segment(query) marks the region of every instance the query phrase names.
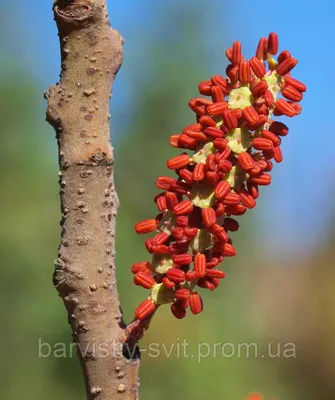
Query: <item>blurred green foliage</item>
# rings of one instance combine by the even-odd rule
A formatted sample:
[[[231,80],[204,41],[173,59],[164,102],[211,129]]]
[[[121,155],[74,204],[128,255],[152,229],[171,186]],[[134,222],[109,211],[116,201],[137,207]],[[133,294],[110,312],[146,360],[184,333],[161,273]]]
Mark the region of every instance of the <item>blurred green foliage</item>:
[[[1,261],[0,302],[2,306],[2,321],[0,333],[0,399],[75,399],[84,397],[83,384],[77,358],[38,358],[39,339],[52,345],[61,342],[70,344],[71,336],[64,307],[52,285],[53,260],[56,255],[60,232],[60,217],[57,176],[57,150],[52,129],[40,119],[45,105],[41,98],[42,89],[24,71],[24,67],[6,65],[0,75],[1,143],[1,204],[2,218],[0,230]],[[269,290],[269,282],[275,286],[272,276],[281,276],[281,264],[275,260],[268,262],[261,257],[261,243],[250,233],[258,230],[254,212],[245,216],[235,242],[239,251],[238,257],[223,263],[229,277],[215,293],[205,293],[205,312],[178,322],[173,318],[168,307],[161,307],[141,345],[145,349],[157,342],[162,352],[159,357],[154,357],[147,351],[143,352],[141,370],[141,398],[167,400],[173,398],[189,400],[208,398],[236,400],[244,399],[248,392],[261,391],[271,399],[284,400],[329,400],[335,398],[332,385],[307,383],[304,371],[313,379],[313,367],[307,352],[299,360],[244,357],[223,357],[219,350],[214,357],[214,344],[256,342],[263,348],[267,342],[291,342],[292,336],[298,345],[300,338],[296,331],[306,325],[295,325],[292,313],[286,330],[285,314],[294,304],[299,313],[305,307],[294,298],[295,287],[287,287],[287,281],[281,280],[281,292]],[[157,176],[166,174],[165,160],[177,153],[168,146],[168,137],[194,121],[186,105],[189,98],[196,95],[196,84],[208,76],[204,59],[185,56],[185,43],[203,46],[202,31],[192,29],[188,22],[190,18],[203,18],[200,5],[191,11],[181,8],[162,10],[167,20],[174,20],[174,29],[171,33],[166,22],[157,27],[157,36],[146,41],[143,50],[143,61],[133,83],[134,101],[116,148],[116,182],[121,204],[117,221],[117,274],[122,306],[127,320],[131,319],[134,308],[148,293],[132,285],[131,263],[148,259],[141,237],[134,234],[133,223],[156,213],[153,197],[157,191],[153,183]],[[197,361],[198,344],[205,342],[212,349],[210,356]],[[185,339],[189,345],[188,350],[195,358],[178,356],[177,347]],[[298,276],[301,291],[308,298],[310,287]],[[280,300],[286,289],[291,302],[282,307]],[[167,35],[168,53],[162,48],[159,39]],[[320,339],[316,329],[307,347]],[[334,258],[334,250],[330,250],[323,270],[327,271],[327,261]],[[324,357],[328,349],[321,349],[317,357]],[[167,352],[172,349],[171,357],[164,354],[163,343]],[[112,104],[112,114],[117,112],[118,105]],[[126,62],[125,72],[134,71]],[[280,321],[276,330],[271,329],[275,321]],[[273,308],[264,309],[265,304],[273,304]],[[322,294],[318,292],[314,295],[321,300]],[[322,309],[329,306],[319,301]],[[200,349],[206,353],[207,345]]]

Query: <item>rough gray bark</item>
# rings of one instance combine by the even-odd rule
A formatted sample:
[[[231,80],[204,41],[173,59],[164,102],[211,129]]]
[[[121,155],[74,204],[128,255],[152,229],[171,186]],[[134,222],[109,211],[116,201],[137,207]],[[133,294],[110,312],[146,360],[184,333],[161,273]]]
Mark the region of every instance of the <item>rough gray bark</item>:
[[[122,63],[122,36],[109,25],[105,0],[56,0],[53,9],[59,33],[62,63],[60,82],[49,89],[45,96],[48,101],[47,119],[55,128],[59,147],[60,189],[62,212],[62,237],[54,277],[54,283],[66,307],[84,373],[88,399],[137,399],[139,359],[136,355],[137,349],[137,339],[141,337],[146,326],[136,321],[127,328],[123,322],[116,285],[115,270],[115,222],[118,206],[118,198],[114,187],[113,172],[114,160],[110,137],[109,99],[111,95],[113,80]],[[135,335],[128,343],[135,356],[122,356],[133,326]]]

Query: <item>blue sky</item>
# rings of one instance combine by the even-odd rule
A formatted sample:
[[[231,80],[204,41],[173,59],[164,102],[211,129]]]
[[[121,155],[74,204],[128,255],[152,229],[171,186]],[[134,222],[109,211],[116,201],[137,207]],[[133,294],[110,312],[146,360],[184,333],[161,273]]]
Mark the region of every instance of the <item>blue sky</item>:
[[[258,212],[262,212],[264,225],[260,228],[270,252],[274,251],[294,253],[314,246],[323,238],[331,217],[334,179],[333,169],[334,149],[333,131],[328,113],[334,109],[335,101],[331,94],[332,75],[335,61],[335,30],[334,26],[335,2],[331,1],[316,2],[309,0],[284,0],[273,2],[262,0],[256,1],[208,0],[204,2],[204,13],[208,18],[190,23],[206,25],[204,42],[207,46],[208,63],[211,71],[222,73],[223,54],[226,46],[235,40],[241,40],[247,56],[253,55],[258,39],[272,31],[278,32],[281,49],[289,49],[293,56],[300,60],[293,75],[307,84],[308,90],[303,101],[303,113],[298,117],[289,121],[290,133],[283,143],[284,162],[275,168],[273,175],[273,185],[263,191],[258,207]],[[24,59],[31,73],[40,83],[41,88],[46,88],[58,80],[59,68],[58,39],[55,25],[52,21],[51,0],[36,0],[33,7],[26,1],[2,0],[2,10],[8,9],[5,24],[21,28],[21,33],[9,42],[2,40],[1,48],[5,60]],[[160,2],[152,0],[118,0],[108,2],[112,25],[118,29],[126,39],[125,57],[138,53],[145,42],[140,39],[154,34]],[[113,102],[115,108],[124,101],[116,86]],[[171,4],[175,3],[185,7],[192,7],[193,0],[170,0]],[[127,75],[121,71],[118,78],[127,92]],[[22,51],[18,58],[16,46],[19,42]],[[227,15],[230,21],[228,30],[222,23],[227,24]],[[194,44],[184,51],[195,51]],[[271,228],[271,238],[267,239],[268,233]]]

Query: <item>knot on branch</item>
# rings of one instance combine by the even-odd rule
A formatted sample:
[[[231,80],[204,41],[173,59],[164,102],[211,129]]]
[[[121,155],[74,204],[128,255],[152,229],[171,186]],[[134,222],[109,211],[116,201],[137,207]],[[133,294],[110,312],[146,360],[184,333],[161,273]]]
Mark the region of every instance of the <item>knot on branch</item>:
[[[99,148],[95,151],[95,152],[90,155],[90,159],[93,163],[100,164],[110,165],[111,164],[111,160],[107,158],[107,154]]]
[[[46,91],[44,93],[44,98],[47,100],[48,104],[46,115],[46,120],[53,126],[56,131],[57,135],[58,135],[62,128],[61,127],[61,119],[56,107],[57,101],[56,102],[57,96],[57,94],[59,90],[59,85],[55,85],[51,87]]]
[[[72,292],[74,287],[73,282],[84,279],[83,278],[82,272],[74,268],[70,268],[70,266],[60,257],[55,260],[54,265],[55,263],[55,268],[53,276],[53,283],[56,288],[60,294],[67,294]]]
[[[85,1],[67,0],[58,0],[54,6],[55,20],[56,18],[57,23],[62,22],[68,24],[75,25],[77,26],[89,21],[93,20],[94,15],[92,6],[89,2]]]

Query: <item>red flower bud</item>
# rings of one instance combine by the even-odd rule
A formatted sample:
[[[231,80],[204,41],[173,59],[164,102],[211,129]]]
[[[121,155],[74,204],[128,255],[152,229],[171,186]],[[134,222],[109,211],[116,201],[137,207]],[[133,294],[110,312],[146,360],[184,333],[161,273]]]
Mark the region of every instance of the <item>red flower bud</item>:
[[[202,300],[200,296],[196,291],[189,296],[189,303],[191,311],[193,314],[197,314],[201,312],[203,309],[203,305]]]
[[[230,110],[225,110],[222,115],[224,123],[228,130],[229,129],[233,129],[237,128],[238,124],[238,121],[236,115]]]
[[[242,116],[242,109],[240,108],[233,108],[235,109],[231,109],[231,111],[236,117],[238,121],[239,121]],[[223,127],[224,126],[221,126],[221,130]]]
[[[203,81],[198,85],[198,89],[201,94],[204,95],[211,95],[212,90],[212,86],[211,81]]]
[[[196,124],[192,124],[183,129],[182,133],[184,134],[188,134],[190,130],[191,131],[194,131],[201,132],[202,128],[202,126],[198,123],[194,123]]]
[[[133,264],[132,269],[132,273],[136,274],[136,273],[140,271],[144,272],[149,270],[150,272],[150,263],[148,262],[140,262]]]
[[[231,63],[232,61],[233,51],[232,47],[231,47],[227,49],[225,55],[226,53],[226,56]]]
[[[199,123],[204,127],[216,127],[216,122],[208,115],[204,115],[199,118]]]
[[[268,117],[267,118],[267,114],[265,115],[259,115],[259,117],[258,121],[253,127],[254,130],[261,128],[267,121]]]
[[[217,103],[222,102],[224,102],[225,98],[225,93],[223,89],[219,86],[213,86],[211,92],[213,102]],[[209,108],[208,109],[208,110],[210,114]],[[210,107],[212,106],[208,106]],[[228,105],[227,106],[228,108]]]
[[[249,61],[245,60],[243,60],[240,65],[239,72],[239,79],[242,84],[245,84],[251,81],[251,71]]]
[[[189,156],[187,154],[183,154],[178,156],[177,156],[167,161],[167,166],[168,168],[173,170],[175,169],[179,169],[185,167],[189,164],[190,160]]]
[[[271,123],[270,126],[269,130],[277,135],[282,136],[286,136],[288,133],[288,127],[284,124],[280,122],[276,121],[275,121]]]
[[[267,90],[268,89],[268,85],[267,82],[262,80],[263,81],[260,81],[253,87],[252,92],[252,96],[255,98],[261,97]],[[260,62],[257,58],[256,60],[257,60]]]
[[[224,249],[223,254],[223,256],[228,257],[234,256],[236,255],[236,251],[233,245],[229,243],[225,243],[223,249]]]
[[[282,162],[283,159],[282,154],[280,147],[276,147],[273,149],[274,155],[274,160],[278,163]]]
[[[285,75],[284,78],[286,84],[291,86],[298,90],[300,92],[305,92],[306,90],[306,85],[303,84],[303,83],[296,79],[289,76],[290,75]]]
[[[134,277],[134,282],[137,286],[141,286],[147,289],[151,289],[155,283],[155,281],[153,277],[152,276],[140,271],[136,273],[136,274]]]
[[[163,244],[168,240],[169,236],[168,234],[164,232],[159,232],[153,239],[153,245],[158,246],[156,245],[161,245]]]
[[[277,74],[281,75],[282,76],[286,75],[288,73],[297,65],[298,61],[292,57],[290,57],[283,60],[283,61],[279,63],[276,69]]]
[[[188,289],[184,288],[180,288],[182,289],[177,289],[175,292],[175,298],[178,300],[183,301],[187,301],[189,297],[190,293]]]
[[[186,312],[185,308],[182,308],[179,302],[178,302],[171,304],[171,311],[173,314],[177,319],[181,319],[185,317],[186,316]]]
[[[176,219],[176,225],[182,227],[184,227],[188,226],[188,217],[184,216],[177,216]]]
[[[295,111],[295,115],[299,115],[301,113],[302,109],[302,108],[299,104],[294,102],[291,102],[289,103],[291,106]]]
[[[247,106],[242,112],[243,117],[244,117],[248,124],[253,125],[257,123],[258,119],[258,114],[256,110],[251,106]]]
[[[189,101],[189,106],[193,111],[199,115],[205,115],[207,110],[207,106],[213,103],[209,100],[204,98],[194,98]]]
[[[228,103],[225,101],[220,101],[208,107],[208,113],[211,115],[219,115],[223,114],[224,111],[228,109]],[[215,125],[216,127],[216,124]]]
[[[289,100],[296,102],[298,101],[298,102],[302,100],[303,96],[297,89],[292,86],[288,85],[282,90],[282,93],[284,97],[285,97]]]
[[[285,50],[281,52],[278,57],[278,63],[280,63],[286,59],[291,57],[291,53],[289,51]]]
[[[261,103],[256,103],[257,99],[254,101],[253,105],[255,109],[259,115],[257,123],[248,127],[251,127],[248,129],[252,130],[256,130],[258,129],[267,122],[269,113],[269,109],[267,105],[265,104],[264,96],[262,100],[261,98],[261,101],[264,101],[264,103],[260,104]]]
[[[236,65],[240,65],[242,59],[241,48],[241,43],[238,41],[237,41],[233,43],[232,52],[232,64]]]
[[[174,256],[173,257],[173,261],[175,266],[179,266],[186,265],[192,262],[193,258],[192,255],[188,254],[178,254]]]
[[[195,271],[189,270],[191,271],[186,272],[185,277],[186,280],[189,281],[193,281],[197,279],[197,275]]]
[[[241,215],[245,214],[246,210],[246,208],[244,205],[240,204],[236,204],[234,205],[230,205],[226,207],[226,212],[227,216],[234,215]]]
[[[212,260],[206,263],[206,267],[209,269],[213,268],[217,266],[219,262],[219,259],[216,257],[214,257],[211,259]]]
[[[136,308],[135,313],[136,318],[140,319],[141,320],[146,318],[150,315],[155,311],[156,307],[152,300],[150,299],[148,299],[144,301]]]
[[[178,146],[175,147],[190,149],[192,150],[196,149],[197,145],[197,140],[187,135],[183,134],[178,136]],[[177,168],[179,168],[178,166]],[[174,169],[173,167],[172,169]]]
[[[215,186],[219,180],[219,175],[215,172],[210,171],[206,171],[206,174],[205,183],[210,186]]]
[[[218,129],[213,127],[209,127],[205,129],[204,130],[204,134],[211,137],[212,138],[222,138],[224,135],[223,131],[220,129]]]
[[[193,175],[191,171],[185,168],[186,169],[181,169],[179,172],[180,177],[188,184],[191,185],[194,183],[193,179]]]
[[[249,180],[247,183],[247,187],[250,194],[256,199],[259,197],[259,193],[258,186],[256,184],[252,184]]]
[[[216,149],[222,151],[225,149],[227,144],[228,144],[228,140],[224,138],[216,138],[215,140],[214,138],[213,144],[215,148]]]
[[[228,205],[234,205],[239,203],[240,199],[238,194],[236,193],[231,192],[226,195],[223,200],[222,199],[223,204]]]
[[[202,216],[204,224],[207,227],[215,223],[216,223],[216,214],[214,209],[210,207],[206,208],[205,207],[202,211]]]
[[[153,239],[151,238],[147,239],[145,242],[145,246],[147,250],[149,253],[153,253]]]
[[[167,272],[166,274],[167,278],[173,282],[177,283],[181,283],[185,281],[185,274],[182,270],[175,268],[170,268]]]
[[[189,191],[190,187],[188,184],[180,181],[176,181],[172,183],[170,187],[170,190],[176,192],[176,193],[185,194]]]
[[[268,52],[273,55],[275,55],[278,51],[278,36],[276,33],[272,32],[269,34],[268,41]]]
[[[266,69],[263,62],[258,58],[256,57],[252,57],[250,60],[250,66],[255,75],[259,78],[263,78],[266,73]]]
[[[264,130],[264,128],[261,132],[261,136],[266,139],[270,140],[273,144],[275,146],[279,146],[281,143],[281,141],[279,137],[273,133],[267,130]]]
[[[171,231],[171,235],[172,235],[174,239],[179,240],[181,240],[183,236],[184,232],[184,229],[181,227],[173,227]]]
[[[217,288],[219,284],[219,280],[215,278],[205,277],[206,278],[199,279],[197,285],[202,288],[208,289],[212,291],[214,291],[216,287]]]
[[[189,131],[186,135],[197,141],[198,143],[201,142],[206,141],[207,139],[206,135],[204,133],[195,131]]]
[[[173,210],[176,206],[178,203],[178,198],[176,194],[172,192],[167,191],[165,194],[166,201],[167,207],[169,210],[173,211]]]
[[[274,103],[274,99],[273,95],[270,90],[266,90],[263,96],[264,96],[265,103],[268,107],[272,107]]]
[[[176,180],[170,177],[166,177],[165,176],[157,178],[156,182],[156,186],[160,189],[165,190],[169,190],[172,182],[176,182],[174,181]]]
[[[205,177],[205,171],[206,167],[205,164],[199,163],[201,164],[196,164],[196,165],[193,171],[193,176],[192,176],[194,181],[197,182],[203,180]]]
[[[271,177],[269,174],[265,173],[262,173],[257,176],[250,178],[251,183],[253,183],[257,185],[269,185],[271,182]]]
[[[205,276],[206,274],[206,258],[204,254],[201,254],[199,253],[195,256],[194,261],[194,269],[197,274],[198,277],[201,278]]]
[[[171,280],[166,277],[165,276],[162,280],[162,282],[164,286],[165,287],[169,289],[173,288],[175,287],[175,283],[171,281]]]
[[[177,135],[179,134],[170,136],[170,138],[169,142],[171,146],[176,148],[181,147],[179,143],[179,137],[182,135]]]
[[[148,219],[137,223],[135,226],[135,230],[137,234],[144,234],[149,233],[157,229],[158,224],[156,219]]]
[[[231,189],[229,184],[226,180],[222,180],[224,181],[219,182],[215,188],[214,192],[216,197],[220,200],[221,200],[227,196]]]
[[[206,228],[208,232],[213,234],[216,235],[217,235],[224,231],[224,228],[220,225],[216,223],[214,224],[213,224],[207,227]]]
[[[288,102],[283,99],[280,99],[276,101],[275,106],[276,104],[276,109],[281,113],[287,116],[292,117],[295,115],[295,110]]]
[[[273,148],[273,144],[271,140],[266,139],[262,138],[254,138],[252,142],[253,147],[257,150],[270,150]]]
[[[163,195],[161,195],[157,197],[155,201],[156,201],[156,203],[157,207],[160,212],[163,212],[167,210],[167,206],[165,196]]]
[[[256,57],[261,60],[265,60],[266,58],[268,43],[268,39],[266,38],[261,38],[258,44],[258,46],[256,52]]]
[[[186,236],[191,239],[197,236],[198,232],[198,228],[186,227],[184,231]]]
[[[152,248],[152,252],[156,254],[164,255],[165,254],[169,254],[169,250],[168,246],[164,245],[153,245]]]
[[[246,189],[242,188],[240,192],[239,193],[242,204],[246,207],[250,209],[254,208],[256,206],[256,202],[254,198]]]
[[[254,161],[251,155],[247,152],[244,152],[240,154],[239,153],[238,160],[241,167],[244,171],[247,171],[253,168],[254,166]]]
[[[177,215],[189,214],[193,209],[193,205],[192,201],[186,200],[184,200],[174,207],[174,213]]]
[[[214,278],[219,279],[224,279],[226,275],[223,271],[211,269],[207,269],[206,273],[206,277]]]
[[[223,90],[225,93],[228,89],[228,84],[226,79],[220,75],[216,75],[211,78],[211,81],[214,86],[215,85],[220,86]]]

